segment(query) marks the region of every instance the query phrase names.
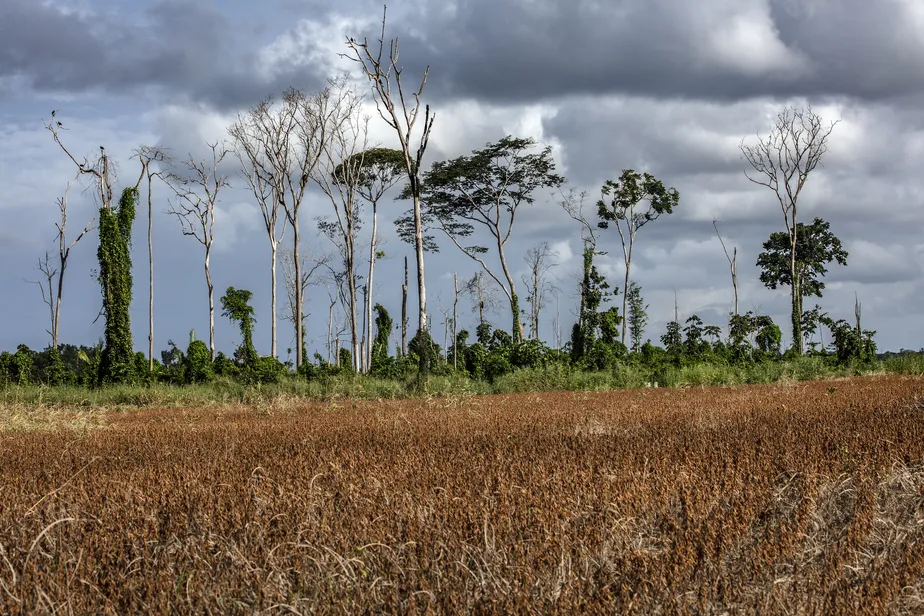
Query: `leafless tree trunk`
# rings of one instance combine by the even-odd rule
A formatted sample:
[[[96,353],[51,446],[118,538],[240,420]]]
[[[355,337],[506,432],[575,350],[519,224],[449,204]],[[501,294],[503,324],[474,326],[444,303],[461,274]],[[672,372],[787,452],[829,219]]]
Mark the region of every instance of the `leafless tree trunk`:
[[[803,346],[801,322],[802,310],[801,276],[796,263],[798,238],[797,233],[798,199],[810,174],[820,163],[828,148],[827,141],[839,119],[826,126],[822,122],[822,118],[809,107],[805,108],[788,107],[779,112],[767,137],[759,136],[756,145],[747,145],[742,141],[740,148],[744,157],[755,173],[752,177],[746,170],[745,175],[749,181],[769,189],[773,192],[779,204],[790,240],[790,272],[792,284],[792,323],[793,347],[799,355],[803,353]]]
[[[191,154],[184,164],[189,175],[181,175],[172,171],[168,180],[179,200],[171,206],[167,213],[176,215],[182,226],[183,235],[194,237],[205,248],[204,263],[204,272],[208,290],[209,310],[209,344],[212,361],[215,359],[214,308],[214,289],[210,269],[210,259],[214,236],[214,227],[218,200],[221,189],[229,185],[227,177],[219,173],[219,166],[229,151],[220,143],[209,144],[213,158],[209,164],[204,160],[196,163]]]
[[[148,219],[147,232],[149,267],[149,333],[148,337],[149,347],[148,357],[149,361],[149,372],[153,372],[154,366],[154,278],[153,243],[153,212],[152,189],[152,178],[157,177],[163,179],[162,172],[156,172],[151,169],[152,163],[168,164],[171,160],[165,150],[149,146],[141,146],[135,153],[134,157],[138,158],[142,165],[142,176],[146,177],[147,189]]]
[[[408,261],[405,255],[404,264],[404,282],[402,286],[402,299],[401,322],[401,349],[402,357],[407,357],[407,327],[408,323],[407,310],[408,284]]]
[[[362,98],[348,86],[345,80],[332,81],[325,96],[319,98],[316,111],[322,137],[319,141],[320,153],[317,163],[311,174],[313,180],[332,203],[335,215],[335,221],[325,220],[318,221],[320,228],[340,250],[345,264],[349,298],[348,315],[351,338],[351,349],[354,368],[360,372],[363,358],[360,351],[360,329],[357,317],[358,293],[356,282],[356,241],[361,222],[360,217],[360,185],[363,180],[365,151],[368,144],[368,118],[360,117]]]
[[[734,314],[736,317],[739,313],[739,299],[738,290],[737,267],[737,246],[733,247],[733,251],[730,256],[722,237],[717,227],[717,220],[713,220],[713,225],[722,246],[726,257],[729,263],[731,277],[734,293]]]
[[[381,36],[375,49],[370,48],[367,39],[362,42],[349,38],[346,43],[352,53],[347,57],[360,64],[367,79],[371,82],[374,99],[380,116],[397,134],[404,157],[405,169],[408,176],[413,203],[413,209],[419,302],[418,327],[422,335],[427,330],[426,293],[424,265],[423,227],[421,213],[419,172],[434,121],[429,106],[425,107],[421,134],[416,146],[412,145],[414,128],[421,109],[420,98],[423,92],[429,72],[429,66],[425,70],[418,89],[412,95],[412,101],[407,99],[402,82],[402,69],[399,64],[399,47],[397,37],[391,40],[387,59],[383,59],[386,24],[384,7]],[[427,356],[421,356],[421,373],[424,378],[428,372]]]
[[[559,256],[558,252],[552,250],[547,242],[542,242],[537,246],[528,250],[525,260],[529,269],[529,274],[522,277],[523,282],[527,289],[530,308],[530,334],[532,338],[539,340],[539,318],[541,309],[545,307],[548,293],[552,290],[552,286],[547,277],[550,269],[557,266],[557,262],[551,261]]]
[[[453,351],[453,366],[454,370],[457,369],[457,359],[458,351],[457,347],[458,341],[458,329],[457,331],[458,317],[457,313],[459,294],[458,275],[455,271],[453,275],[454,287],[453,315],[452,319],[453,327],[452,335]]]

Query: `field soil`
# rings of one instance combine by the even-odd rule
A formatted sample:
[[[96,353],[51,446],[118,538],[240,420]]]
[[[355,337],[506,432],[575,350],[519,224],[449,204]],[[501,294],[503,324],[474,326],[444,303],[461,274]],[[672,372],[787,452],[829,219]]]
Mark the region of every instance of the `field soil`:
[[[227,407],[109,412],[80,423],[80,410],[59,410],[39,428],[0,429],[0,614],[266,613],[685,614],[924,614],[924,379],[907,377],[871,377],[774,386],[554,393],[369,402],[277,403],[263,408]]]

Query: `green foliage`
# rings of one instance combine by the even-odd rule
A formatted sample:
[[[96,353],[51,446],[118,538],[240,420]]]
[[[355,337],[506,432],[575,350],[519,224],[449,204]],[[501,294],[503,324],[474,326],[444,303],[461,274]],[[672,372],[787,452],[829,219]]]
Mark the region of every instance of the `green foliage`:
[[[641,287],[634,281],[630,283],[627,295],[627,313],[629,333],[629,338],[631,342],[631,349],[635,352],[639,352],[641,346],[645,328],[648,322],[648,315],[647,310],[649,306],[644,303],[641,294]]]
[[[239,366],[254,369],[259,359],[252,337],[253,333],[253,325],[256,321],[253,308],[249,303],[253,294],[248,290],[228,287],[224,295],[220,299],[222,310],[222,315],[230,319],[232,323],[237,322],[241,331],[242,343],[235,352],[234,357]]]
[[[611,222],[626,221],[632,229],[637,229],[665,214],[671,214],[679,201],[679,193],[676,189],[665,187],[662,182],[649,173],[640,174],[631,169],[624,169],[619,180],[607,180],[601,190],[603,197],[597,203],[599,221],[598,226],[606,230]],[[639,210],[635,209],[642,201],[647,201],[649,207]]]
[[[214,372],[217,376],[233,377],[238,374],[238,368],[234,361],[226,356],[223,352],[218,352],[215,359],[212,363]],[[304,363],[303,365],[310,365],[309,361]]]
[[[194,383],[205,383],[212,379],[214,375],[213,365],[209,348],[204,341],[198,340],[192,340],[187,349],[184,362],[185,363],[184,378],[185,383],[189,384]]]
[[[48,385],[65,385],[72,384],[75,380],[75,374],[68,369],[63,360],[59,349],[53,347],[47,350],[47,362],[44,367],[43,372],[43,382]]]
[[[25,386],[33,382],[32,373],[35,353],[26,345],[20,344],[15,353],[8,357],[6,362],[7,366],[7,382],[14,385]]]
[[[99,277],[103,298],[103,314],[106,319],[103,350],[99,366],[98,381],[100,385],[136,382],[136,378],[130,321],[130,306],[132,298],[132,267],[130,251],[132,226],[135,216],[135,206],[138,196],[137,189],[127,187],[122,193],[117,209],[111,210],[101,207],[99,217],[99,232],[100,242],[98,250]]]
[[[393,376],[395,369],[395,364],[394,359],[388,354],[388,342],[393,323],[392,319],[385,308],[380,304],[376,303],[374,307],[376,314],[375,322],[376,328],[376,334],[372,344],[371,373],[376,376]]]
[[[832,346],[838,362],[842,365],[846,365],[854,361],[865,362],[873,362],[876,357],[876,346],[873,338],[875,331],[859,330],[843,319],[835,321],[829,317],[825,316],[819,320],[830,329],[833,340]]]
[[[573,362],[579,363],[593,347],[601,324],[600,305],[614,295],[609,289],[609,285],[593,263],[596,253],[590,245],[586,245],[583,254],[583,275],[580,285],[580,306],[579,319],[572,329],[571,344],[571,357]],[[618,318],[618,313],[607,318]]]
[[[350,349],[344,347],[339,349],[338,362],[339,371],[347,373],[355,373]]]

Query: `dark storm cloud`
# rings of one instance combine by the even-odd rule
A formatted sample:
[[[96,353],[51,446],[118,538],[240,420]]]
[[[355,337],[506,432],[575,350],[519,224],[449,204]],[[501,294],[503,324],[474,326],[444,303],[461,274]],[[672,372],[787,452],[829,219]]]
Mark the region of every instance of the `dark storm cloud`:
[[[293,85],[311,88],[321,85],[320,78],[304,67],[293,67],[267,78],[262,72],[253,37],[262,27],[242,28],[210,3],[192,3],[179,0],[161,0],[151,3],[141,13],[142,19],[131,17],[133,13],[86,15],[67,13],[54,5],[30,0],[7,0],[0,16],[0,78],[18,78],[37,91],[78,93],[96,90],[121,95],[149,90],[165,94],[167,98],[203,102],[222,110],[251,104],[267,95]]]
[[[768,36],[778,35],[786,49],[769,46],[749,24],[759,24],[761,3],[712,1],[685,3],[663,0],[625,0],[618,2],[558,0],[513,1],[474,0],[449,4],[444,10],[431,7],[404,37],[405,58],[412,64],[423,58],[432,65],[432,95],[473,97],[484,100],[513,102],[580,94],[620,93],[728,101],[755,96],[855,96],[869,101],[924,91],[924,55],[921,35],[904,5],[853,0],[834,2],[795,2],[783,0],[770,1]],[[725,54],[708,52],[734,34],[745,47]],[[774,68],[770,59],[781,50],[798,63]],[[742,18],[742,7],[755,9]]]

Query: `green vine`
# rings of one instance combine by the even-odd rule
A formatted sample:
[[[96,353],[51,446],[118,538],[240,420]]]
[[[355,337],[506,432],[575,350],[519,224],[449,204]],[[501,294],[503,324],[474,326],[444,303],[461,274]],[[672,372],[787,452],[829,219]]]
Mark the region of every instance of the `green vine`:
[[[100,244],[98,249],[99,277],[103,298],[103,313],[106,320],[103,350],[98,373],[98,384],[134,382],[135,378],[133,346],[130,323],[130,306],[132,298],[132,284],[130,248],[132,227],[136,212],[135,207],[139,192],[134,188],[126,188],[122,193],[117,210],[100,209],[99,228]]]

